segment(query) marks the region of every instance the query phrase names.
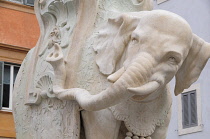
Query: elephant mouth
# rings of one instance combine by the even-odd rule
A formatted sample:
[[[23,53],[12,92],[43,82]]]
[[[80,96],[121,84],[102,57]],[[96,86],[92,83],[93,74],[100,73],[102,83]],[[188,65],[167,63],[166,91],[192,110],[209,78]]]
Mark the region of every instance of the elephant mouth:
[[[158,90],[159,90],[160,86],[161,88],[161,83],[160,83],[157,81],[151,81],[139,87],[133,88],[127,88],[128,92],[133,94],[135,95],[131,98],[133,101],[137,101],[137,102],[145,100],[146,98]]]

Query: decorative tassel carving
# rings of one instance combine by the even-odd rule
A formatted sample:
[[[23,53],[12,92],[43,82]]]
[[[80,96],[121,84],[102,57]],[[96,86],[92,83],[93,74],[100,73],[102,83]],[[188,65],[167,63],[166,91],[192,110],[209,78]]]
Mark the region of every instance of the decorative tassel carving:
[[[153,139],[149,136],[146,137],[135,135],[131,132],[127,132],[126,135],[125,139]]]

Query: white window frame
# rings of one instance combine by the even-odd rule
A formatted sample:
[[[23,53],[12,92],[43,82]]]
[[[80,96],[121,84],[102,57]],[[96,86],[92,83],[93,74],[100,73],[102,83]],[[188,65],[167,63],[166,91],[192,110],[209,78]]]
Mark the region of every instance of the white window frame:
[[[12,98],[13,94],[12,96],[13,89],[14,79],[14,67],[19,67],[20,69],[20,66],[11,64],[9,63],[4,63],[4,67],[5,65],[10,66],[10,84],[9,99],[9,107],[3,107],[3,105],[1,111],[12,111]],[[2,97],[5,97],[3,95],[2,93]],[[3,99],[2,102],[3,104]]]
[[[16,3],[21,4],[23,4],[23,0],[19,1],[15,0],[5,0],[7,1]]]
[[[158,5],[167,1],[169,0],[157,0],[157,3]]]
[[[185,128],[184,129],[182,123],[183,117],[182,119],[183,114],[182,107],[182,100],[181,95],[178,95],[178,135],[191,134],[189,133],[199,132],[203,130],[202,124],[202,120],[201,105],[201,97],[200,84],[194,84],[189,88],[184,90],[182,93],[186,93],[191,91],[196,90],[196,94],[197,110],[197,115],[198,125],[193,127]]]
[[[30,6],[34,6],[34,4],[30,4],[29,5],[28,0],[23,0],[19,1],[15,0],[5,0],[7,1],[16,3],[25,5]],[[34,1],[35,1],[36,0],[34,0]]]

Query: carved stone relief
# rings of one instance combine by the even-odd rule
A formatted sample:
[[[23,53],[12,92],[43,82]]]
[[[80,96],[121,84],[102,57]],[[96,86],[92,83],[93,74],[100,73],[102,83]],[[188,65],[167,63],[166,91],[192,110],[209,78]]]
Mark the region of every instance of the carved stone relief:
[[[177,80],[175,94],[176,96],[192,84],[198,77],[210,55],[210,44],[193,34],[187,22],[183,19],[175,14],[165,11],[141,11],[143,10],[152,10],[152,0],[101,0],[97,1],[93,0],[86,1],[66,0],[37,0],[35,4],[35,8],[41,31],[41,36],[35,48],[30,51],[22,65],[15,84],[14,99],[14,112],[17,134],[17,138],[33,138],[44,139],[48,138],[97,139],[119,139],[123,138],[128,139],[165,139],[170,118],[171,104],[171,96],[167,84],[175,75]],[[125,129],[121,126],[125,124]]]

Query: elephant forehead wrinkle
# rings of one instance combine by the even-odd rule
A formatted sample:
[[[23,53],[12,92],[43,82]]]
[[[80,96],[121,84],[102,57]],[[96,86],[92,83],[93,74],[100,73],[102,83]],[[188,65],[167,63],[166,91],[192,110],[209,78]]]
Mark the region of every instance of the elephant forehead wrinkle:
[[[161,50],[163,54],[164,53],[165,53],[169,51],[174,51],[181,54],[182,55],[183,55],[185,51],[189,49],[190,45],[190,43],[189,43],[184,40],[181,40],[183,39],[176,36],[174,36],[172,35],[167,37],[163,34],[159,34],[162,36],[162,40],[161,38],[156,45],[160,48],[158,48],[160,52]]]
[[[177,46],[178,47],[172,47],[174,46],[170,47],[164,50],[164,53],[168,53],[180,55],[180,57],[182,57],[183,49],[182,48]]]
[[[168,51],[174,51],[180,54],[182,57],[183,58],[187,55],[190,48],[191,47],[190,42],[190,41],[188,42],[184,40],[180,40],[179,38],[179,40],[175,39],[176,40],[172,40],[169,45],[170,46],[166,46],[165,49],[166,53]]]
[[[146,36],[147,38],[147,36],[151,36],[151,32],[153,34],[157,33],[157,30],[156,30],[151,26],[147,24],[143,24],[139,23],[139,24],[133,32],[133,34],[137,34],[136,35],[141,37],[139,38],[142,38]]]

